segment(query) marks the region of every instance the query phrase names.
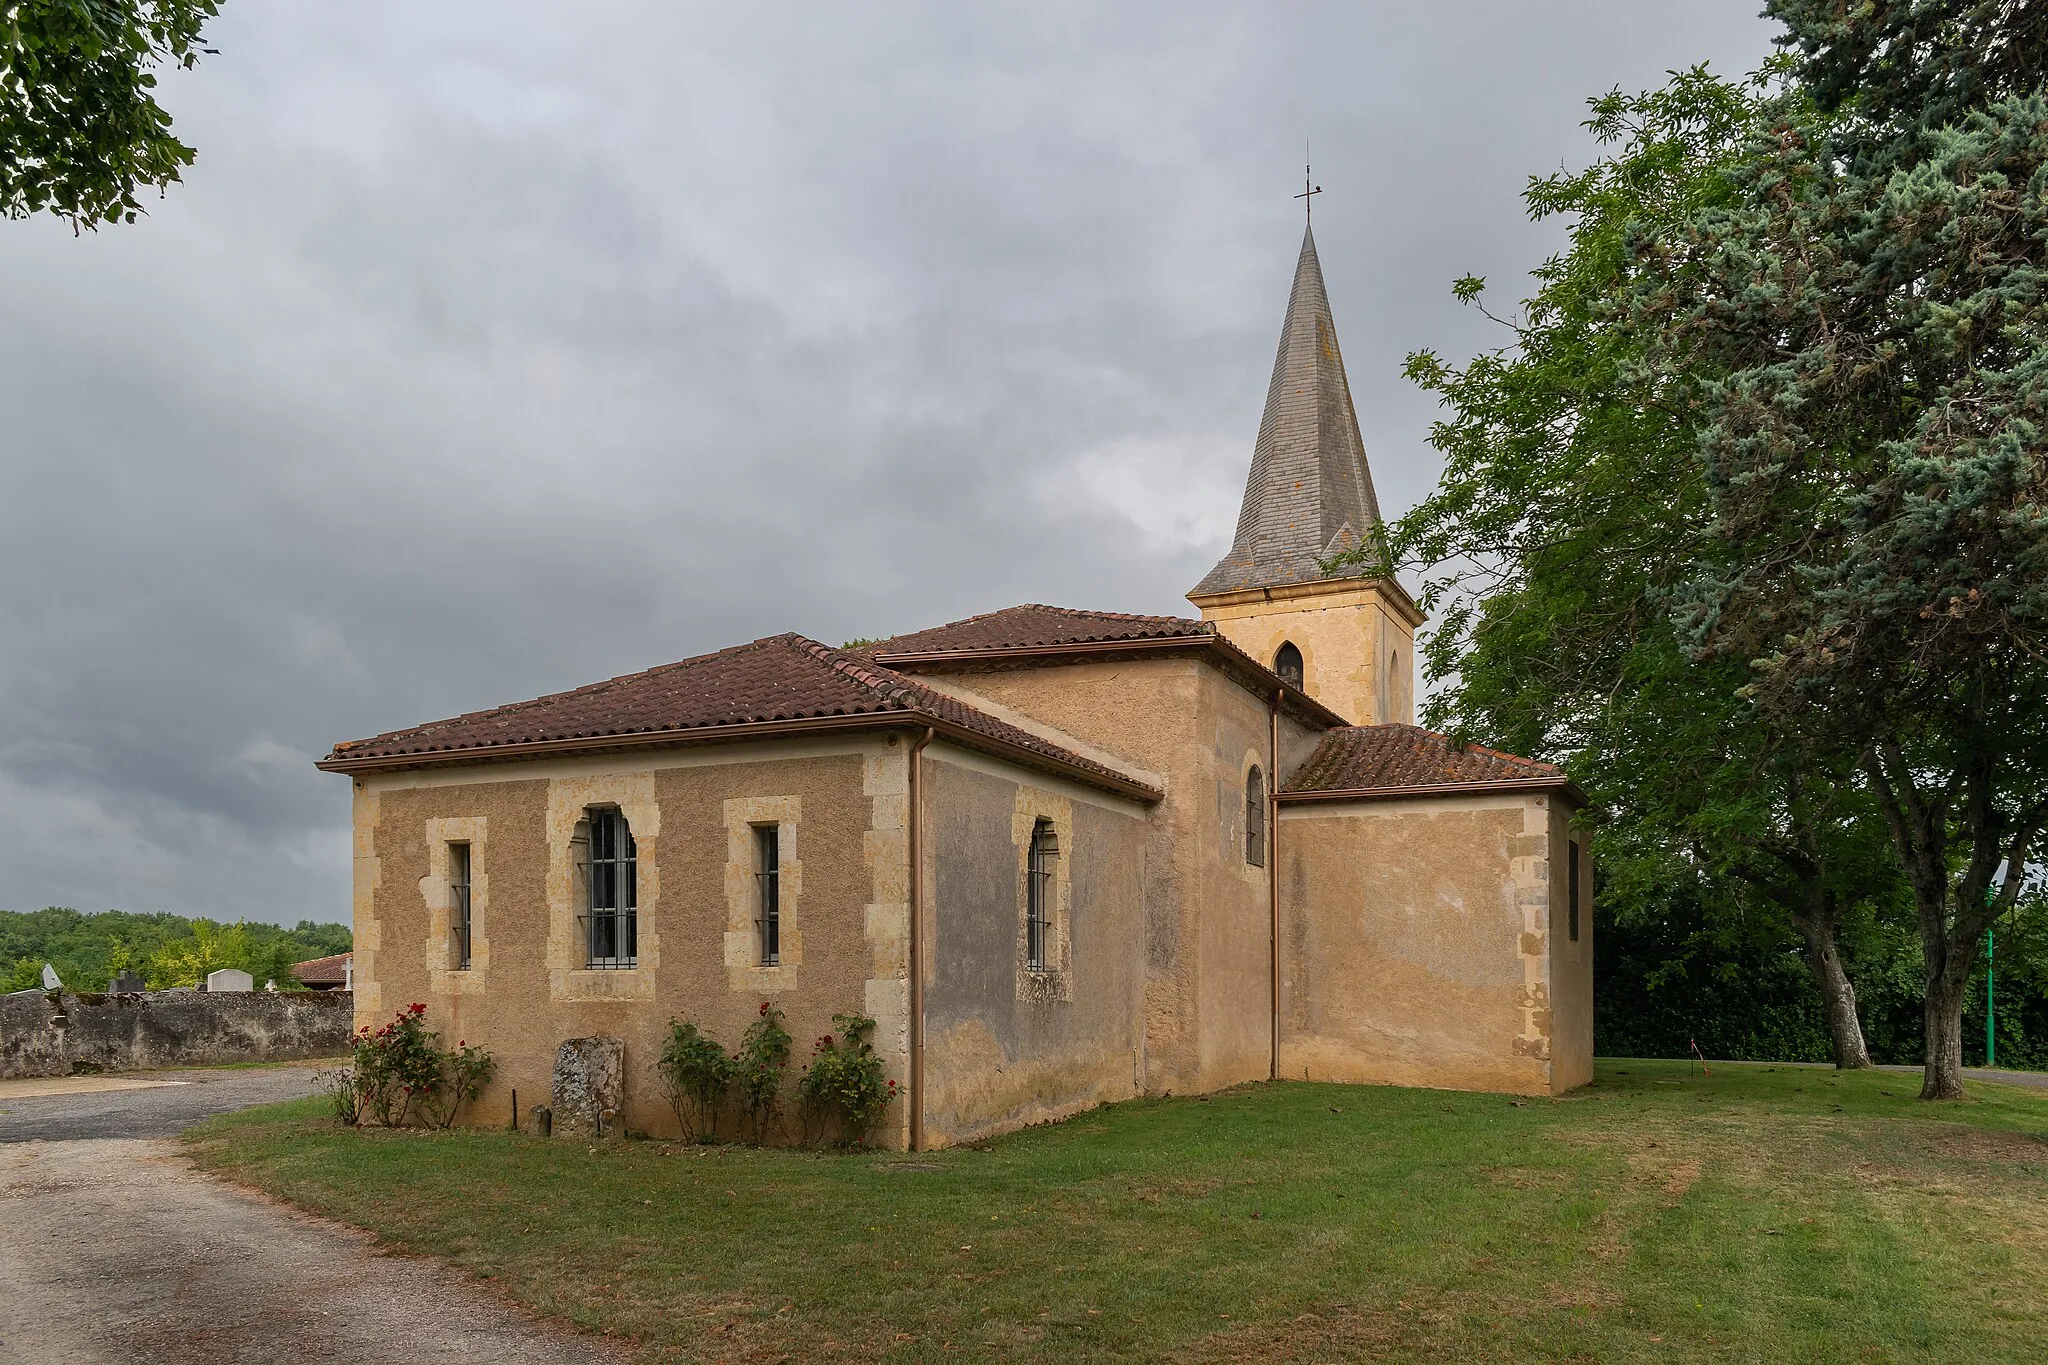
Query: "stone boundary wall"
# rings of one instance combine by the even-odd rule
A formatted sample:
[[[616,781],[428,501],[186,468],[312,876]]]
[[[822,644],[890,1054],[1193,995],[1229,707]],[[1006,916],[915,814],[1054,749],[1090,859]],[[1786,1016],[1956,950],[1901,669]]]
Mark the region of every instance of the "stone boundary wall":
[[[31,991],[0,996],[0,1079],[337,1056],[350,1051],[353,1025],[353,994],[345,991],[207,993],[187,989],[113,994]]]

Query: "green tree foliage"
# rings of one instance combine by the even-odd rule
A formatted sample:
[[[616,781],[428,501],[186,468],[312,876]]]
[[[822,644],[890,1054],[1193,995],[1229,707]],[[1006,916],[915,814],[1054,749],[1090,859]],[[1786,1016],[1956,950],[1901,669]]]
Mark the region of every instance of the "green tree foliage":
[[[1799,942],[1780,918],[1704,902],[1695,883],[1665,886],[1660,900],[1637,899],[1624,906],[1625,918],[1611,919],[1604,901],[1596,907],[1595,1048],[1602,1056],[1683,1057],[1695,1041],[1706,1057],[1739,1060],[1825,1061],[1831,1059],[1831,1039]],[[1839,929],[1843,958],[1857,985],[1857,1001],[1870,1057],[1879,1064],[1920,1064],[1924,1054],[1924,964],[1914,924],[1853,912]],[[2048,902],[2027,899],[1997,927],[1996,1007],[1998,1066],[2048,1070]],[[1965,1065],[1985,1062],[1985,976],[1979,972],[1964,999],[1962,1044]]]
[[[2041,424],[2048,399],[2048,97],[2040,86],[2042,5],[1921,0],[1845,7],[1826,0],[1776,0],[1804,84],[1777,102],[1729,170],[1725,197],[1649,227],[1630,247],[1639,268],[1626,325],[1640,338],[1648,383],[1664,384],[1693,420],[1711,508],[1711,543],[1680,592],[1681,639],[1697,658],[1732,661],[1748,672],[1743,699],[1773,729],[1855,758],[1885,822],[1916,907],[1925,969],[1926,1097],[1961,1096],[1961,1013],[1992,916],[2010,911],[2033,868],[2048,809],[2048,477]]]
[[[1679,223],[1731,198],[1733,167],[1782,95],[1783,64],[1743,83],[1720,80],[1700,67],[1645,95],[1612,94],[1593,101],[1589,127],[1610,151],[1583,171],[1532,180],[1525,196],[1533,217],[1570,219],[1569,246],[1541,267],[1506,347],[1455,369],[1427,352],[1410,357],[1409,375],[1441,397],[1446,414],[1432,434],[1447,463],[1438,491],[1396,526],[1378,554],[1430,567],[1422,601],[1442,619],[1423,647],[1426,673],[1437,686],[1426,717],[1459,733],[1562,762],[1593,798],[1606,913],[1653,927],[1682,887],[1684,902],[1730,925],[1770,924],[1797,935],[1842,1066],[1866,1064],[1854,994],[1835,939],[1843,917],[1897,897],[1872,807],[1853,782],[1853,764],[1762,723],[1738,693],[1749,679],[1743,661],[1694,658],[1671,616],[1672,595],[1711,549],[1712,495],[1696,458],[1696,417],[1686,398],[1693,376],[1652,371],[1627,304],[1641,274],[1636,245],[1654,225]],[[1478,304],[1484,282],[1467,278],[1454,290]]]
[[[203,918],[194,920],[171,914],[136,914],[118,911],[90,914],[56,907],[28,913],[0,911],[0,992],[38,988],[42,964],[51,963],[69,988],[103,990],[120,970],[134,971],[153,987],[199,984],[206,972],[225,966],[247,970],[258,984],[274,979],[281,988],[297,984],[289,972],[294,963],[351,950],[352,936],[348,926],[301,921],[292,929],[257,923],[226,925]]]
[[[196,154],[171,133],[171,117],[155,99],[157,67],[191,68],[203,52],[201,30],[218,13],[218,0],[13,0],[0,7],[0,212],[13,219],[48,210],[70,220],[76,228],[134,219],[142,210],[135,193],[144,186],[163,188],[177,180]]]

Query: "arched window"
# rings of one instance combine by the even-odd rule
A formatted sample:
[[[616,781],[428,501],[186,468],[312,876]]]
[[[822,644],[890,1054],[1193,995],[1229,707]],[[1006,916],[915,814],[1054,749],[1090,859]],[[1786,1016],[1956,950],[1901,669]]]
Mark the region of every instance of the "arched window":
[[[1274,658],[1273,671],[1293,687],[1299,689],[1303,686],[1304,672],[1303,658],[1299,649],[1291,641],[1282,643]]]
[[[1245,789],[1245,860],[1248,865],[1264,867],[1266,810],[1265,783],[1260,767],[1252,766],[1248,773]]]
[[[623,813],[615,808],[591,808],[586,812],[588,912],[584,920],[588,968],[621,969],[637,966],[637,883],[635,842]]]
[[[1026,913],[1027,969],[1034,971],[1048,970],[1051,947],[1054,888],[1054,866],[1060,850],[1052,820],[1041,818],[1034,824],[1027,859]]]

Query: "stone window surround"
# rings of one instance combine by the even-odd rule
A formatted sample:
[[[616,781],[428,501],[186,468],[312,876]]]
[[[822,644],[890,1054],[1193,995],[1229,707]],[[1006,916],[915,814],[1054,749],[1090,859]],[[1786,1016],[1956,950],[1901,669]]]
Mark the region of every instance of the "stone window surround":
[[[1239,841],[1241,860],[1247,868],[1263,874],[1270,859],[1271,829],[1270,807],[1271,803],[1270,780],[1263,765],[1255,757],[1242,766],[1240,807],[1246,826]],[[1254,816],[1253,783],[1257,778],[1258,859],[1252,859],[1251,823]]]
[[[801,797],[792,795],[728,798],[722,805],[728,846],[723,879],[728,915],[722,950],[730,989],[736,992],[768,995],[796,988],[805,952],[802,925],[803,869],[798,843],[802,814]],[[758,855],[758,828],[771,825],[777,828],[779,960],[774,966],[760,962]]]
[[[1234,801],[1225,803],[1228,811],[1222,844],[1224,868],[1232,870],[1248,884],[1264,886],[1269,868],[1273,861],[1274,817],[1271,785],[1272,779],[1267,763],[1268,756],[1260,749],[1247,748],[1240,760],[1238,780]],[[1255,768],[1263,774],[1266,785],[1264,808],[1266,819],[1263,864],[1253,864],[1246,859],[1246,833],[1244,822],[1248,804],[1245,798],[1251,774]]]
[[[486,816],[431,818],[424,823],[429,872],[419,880],[419,889],[428,914],[424,964],[428,973],[429,992],[444,995],[483,995],[486,990],[490,957],[489,928],[488,821]],[[454,966],[453,937],[453,902],[450,846],[460,844],[469,847],[471,898],[471,966],[465,970]]]
[[[1307,653],[1298,642],[1289,637],[1283,637],[1280,643],[1275,649],[1269,667],[1284,678],[1289,676],[1281,670],[1282,655],[1289,649],[1294,650],[1294,660],[1299,666],[1300,675],[1298,679],[1289,680],[1299,690],[1307,690],[1307,681],[1310,676]]]
[[[551,1001],[574,1001],[653,998],[660,961],[659,914],[659,843],[661,823],[652,769],[551,778],[548,785],[547,828],[549,859],[547,890],[549,925],[547,952]],[[637,962],[632,967],[591,969],[584,962],[587,946],[578,935],[577,917],[588,912],[578,901],[579,879],[573,847],[576,828],[591,807],[615,807],[623,814],[636,844]]]
[[[1015,953],[1018,1000],[1034,1003],[1070,1002],[1072,998],[1071,867],[1075,849],[1073,799],[1020,783],[1013,812],[1012,827],[1016,872]],[[1046,932],[1045,966],[1033,969],[1028,962],[1029,864],[1033,834],[1040,820],[1050,821],[1060,854],[1053,860],[1052,899]]]

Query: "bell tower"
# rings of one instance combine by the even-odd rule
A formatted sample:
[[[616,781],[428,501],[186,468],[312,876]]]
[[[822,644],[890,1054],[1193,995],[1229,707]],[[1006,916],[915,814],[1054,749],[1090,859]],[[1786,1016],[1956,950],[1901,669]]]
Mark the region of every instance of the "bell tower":
[[[1394,579],[1323,571],[1323,563],[1364,542],[1381,520],[1311,230],[1304,236],[1232,548],[1187,596],[1225,638],[1355,724],[1414,723],[1414,631],[1426,618]]]

